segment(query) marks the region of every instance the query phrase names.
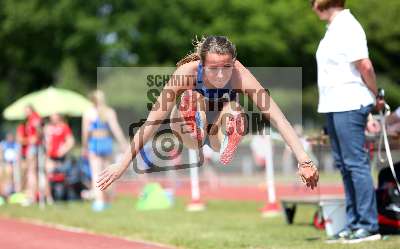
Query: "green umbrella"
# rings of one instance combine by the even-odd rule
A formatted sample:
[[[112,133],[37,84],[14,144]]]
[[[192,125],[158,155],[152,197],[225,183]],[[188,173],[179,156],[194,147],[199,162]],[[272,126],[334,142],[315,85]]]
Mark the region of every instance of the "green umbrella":
[[[16,101],[5,109],[3,113],[4,118],[8,120],[19,120],[25,118],[25,106],[32,105],[39,114],[44,117],[56,113],[72,116],[81,116],[86,110],[92,106],[92,103],[87,99],[81,95],[75,92],[69,90],[51,87],[49,88],[28,94],[21,98]]]

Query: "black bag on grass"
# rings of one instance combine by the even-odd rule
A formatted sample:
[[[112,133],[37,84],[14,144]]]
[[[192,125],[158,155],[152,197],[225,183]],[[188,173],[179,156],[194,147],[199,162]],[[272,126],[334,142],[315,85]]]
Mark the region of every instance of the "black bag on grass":
[[[54,200],[58,201],[79,200],[81,199],[81,191],[87,188],[84,183],[85,178],[80,165],[79,161],[73,158],[69,158],[57,166],[53,172],[48,175],[49,179],[51,190],[52,195]]]
[[[379,173],[378,178],[378,187],[376,191],[378,212],[378,217],[381,233],[400,234],[400,193],[398,189],[390,168],[388,167],[382,169]],[[398,162],[394,165],[395,171],[397,176],[400,176],[400,162]]]

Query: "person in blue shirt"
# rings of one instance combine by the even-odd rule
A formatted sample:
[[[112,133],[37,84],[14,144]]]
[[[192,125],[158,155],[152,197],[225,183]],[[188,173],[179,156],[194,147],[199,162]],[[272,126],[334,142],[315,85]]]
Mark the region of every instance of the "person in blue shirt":
[[[1,194],[7,196],[14,191],[13,176],[15,166],[18,160],[18,156],[19,146],[15,139],[14,135],[12,133],[8,133],[5,140],[0,143],[0,155],[1,159],[0,174],[0,181],[1,179],[0,186]]]

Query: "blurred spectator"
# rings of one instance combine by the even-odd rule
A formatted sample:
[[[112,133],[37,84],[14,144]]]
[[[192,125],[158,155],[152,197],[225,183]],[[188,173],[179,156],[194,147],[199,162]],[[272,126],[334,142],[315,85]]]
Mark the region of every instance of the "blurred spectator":
[[[69,126],[59,114],[52,114],[50,117],[50,123],[45,126],[44,131],[45,138],[46,144],[46,175],[47,173],[46,182],[46,196],[47,202],[51,204],[53,200],[51,193],[49,178],[55,170],[63,164],[64,164],[68,153],[70,152],[74,145],[74,140],[72,132]]]
[[[0,168],[0,194],[7,196],[14,192],[15,190],[13,182],[13,175],[15,166],[17,162],[18,156],[18,149],[19,151],[18,145],[12,133],[8,133],[5,140],[0,143],[0,159],[1,163]]]
[[[25,189],[26,187],[26,177],[27,165],[26,160],[27,156],[28,144],[28,139],[26,131],[26,120],[25,120],[17,126],[16,133],[16,140],[19,145],[18,164],[19,162],[20,172],[20,180],[21,178],[20,186],[16,186],[16,187],[20,188],[15,190],[18,192]]]
[[[17,126],[16,133],[16,140],[20,146],[20,156],[22,160],[25,160],[27,156],[28,144],[28,138],[26,130],[26,124],[24,121]]]
[[[26,120],[26,125],[25,125],[28,144],[27,151],[27,196],[28,200],[26,206],[36,201],[36,196],[38,188],[38,148],[41,143],[42,129],[42,119],[32,106],[28,106],[25,108]]]
[[[255,164],[260,167],[265,167],[267,150],[265,145],[266,141],[266,140],[265,136],[261,135],[253,135],[252,138],[251,143],[250,145],[253,157],[255,161]]]
[[[400,107],[399,107],[392,113],[386,118],[386,122],[388,126],[388,134],[392,135],[393,136],[399,136],[400,134]]]
[[[399,136],[400,134],[400,107],[397,108],[397,109],[388,116],[386,118],[387,131],[388,135],[395,137]],[[381,126],[379,122],[370,115],[368,119],[367,128],[367,132],[374,134],[379,133],[381,130]]]
[[[219,153],[211,149],[210,146],[206,145],[203,146],[204,163],[208,165],[215,164],[219,162]]]
[[[213,150],[207,145],[203,145],[203,149],[204,163],[205,167],[199,167],[202,171],[203,176],[207,181],[208,185],[211,190],[213,190],[217,189],[220,183],[219,180],[218,174],[215,167],[212,167],[214,163],[214,165],[219,162],[219,153]]]
[[[99,174],[105,167],[111,163],[113,151],[113,139],[112,134],[116,137],[121,149],[126,148],[128,145],[121,128],[118,122],[116,114],[114,110],[106,104],[104,93],[98,89],[91,93],[91,100],[93,103],[93,107],[88,110],[84,115],[82,121],[82,150],[84,156],[88,156],[92,172],[92,189],[94,193],[94,201],[92,207],[93,211],[102,211],[109,206],[110,198],[109,193],[103,192],[96,188],[96,184]]]
[[[297,164],[294,160],[293,154],[290,148],[290,147],[285,144],[285,148],[282,157],[282,169],[284,174],[291,174],[295,171],[297,170]],[[304,148],[304,149],[316,164],[318,165],[319,163],[312,150],[312,145],[308,139],[303,133],[303,127],[299,124],[294,124],[294,129],[300,140]]]

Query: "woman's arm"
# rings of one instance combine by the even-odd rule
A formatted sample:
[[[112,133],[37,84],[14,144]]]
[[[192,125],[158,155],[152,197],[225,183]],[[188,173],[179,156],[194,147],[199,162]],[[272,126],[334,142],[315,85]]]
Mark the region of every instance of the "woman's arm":
[[[81,130],[82,142],[82,151],[84,156],[87,156],[86,153],[88,146],[89,127],[89,124],[88,113],[85,113],[82,118],[82,126]]]
[[[26,145],[27,143],[26,138],[25,138],[20,134],[19,129],[18,129],[16,133],[16,139],[17,143],[19,143],[21,145]]]
[[[59,152],[58,152],[60,157],[62,157],[68,153],[73,147],[75,143],[75,140],[73,136],[71,135],[69,135],[66,139],[65,143],[60,147]]]
[[[368,88],[376,97],[378,93],[376,81],[376,77],[374,69],[372,63],[370,59],[366,58],[367,59],[362,59],[354,62],[357,69],[360,73],[364,82]]]
[[[43,137],[42,137],[44,144],[47,150],[48,149],[49,149],[51,145],[50,142],[51,139],[50,138],[49,125],[51,124],[46,124],[43,128]]]
[[[182,91],[193,87],[193,82],[188,82],[191,84],[168,84],[172,81],[170,81],[164,88],[160,95],[157,99],[152,108],[144,125],[141,126],[135,134],[131,142],[131,147],[129,151],[126,151],[122,165],[122,167],[127,168],[132,160],[137,154],[144,145],[154,134],[154,133],[160,125],[162,121],[166,119],[167,115],[172,111],[172,109],[176,103],[176,97],[178,93]],[[175,71],[174,75],[190,75],[187,69],[184,65]],[[172,99],[171,96],[175,96]]]
[[[256,105],[265,117],[269,119],[270,121],[282,136],[285,141],[289,146],[299,162],[299,173],[302,179],[309,187],[314,188],[317,184],[318,178],[318,172],[303,147],[295,131],[272,98],[253,75],[239,62],[237,62],[237,66],[239,73],[241,91],[248,95],[250,98]]]
[[[121,148],[122,148],[126,147],[128,143],[127,142],[120,125],[119,125],[118,121],[117,116],[114,110],[110,108],[109,117],[108,123],[109,123],[111,130],[114,136],[117,140]]]
[[[274,126],[280,133],[285,141],[289,146],[295,155],[299,163],[310,160],[310,159],[303,147],[296,133],[280,109],[272,98],[253,75],[245,68],[240,63],[239,68],[241,80],[241,90],[249,96],[249,97],[256,105],[266,118],[268,118]],[[257,96],[263,96],[261,98]]]
[[[117,164],[111,165],[100,174],[97,187],[104,190],[113,182],[120,177],[129,166],[131,162],[136,156],[147,141],[152,137],[162,121],[166,119],[167,116],[171,111],[175,104],[177,95],[182,91],[188,89],[192,89],[194,84],[193,77],[185,77],[186,82],[182,82],[182,84],[171,84],[171,79],[166,85],[153,106],[144,125],[139,128],[131,141],[130,146],[124,153],[122,161]],[[191,65],[188,63],[180,67],[174,72],[173,76],[192,75]],[[171,77],[172,80],[175,77]]]

